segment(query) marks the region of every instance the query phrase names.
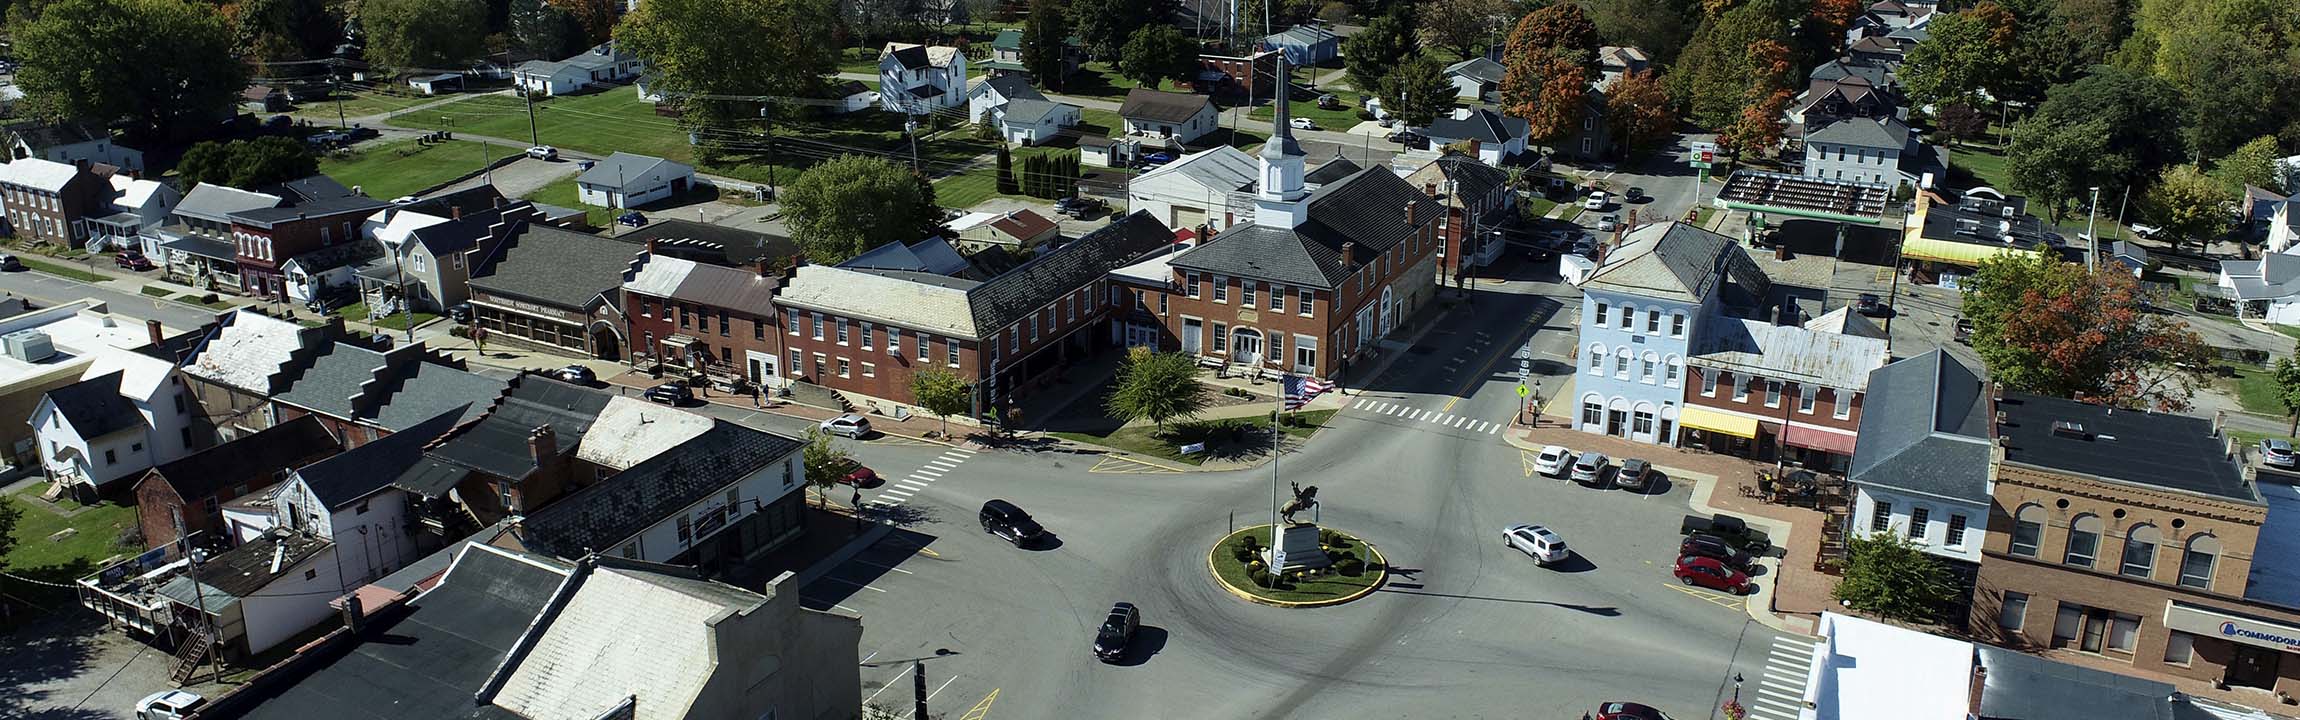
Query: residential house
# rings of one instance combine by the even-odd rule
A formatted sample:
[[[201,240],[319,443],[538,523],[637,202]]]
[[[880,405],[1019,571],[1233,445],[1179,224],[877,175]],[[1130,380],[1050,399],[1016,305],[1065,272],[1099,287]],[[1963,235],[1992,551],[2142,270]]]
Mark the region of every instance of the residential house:
[[[182,540],[211,547],[228,547],[244,534],[226,526],[220,504],[255,493],[266,493],[294,469],[307,466],[341,452],[343,446],[316,417],[305,416],[191,454],[148,470],[134,487],[140,532],[146,545],[159,548]]]
[[[390,484],[406,470],[424,460],[426,447],[463,422],[460,412],[445,412],[385,437],[296,469],[264,500],[272,510],[273,528],[284,528],[332,540],[341,546],[333,572],[339,576],[343,593],[382,577],[437,549],[419,542],[420,534],[413,532],[408,494]]]
[[[1123,123],[1126,138],[1150,146],[1172,149],[1194,142],[1217,129],[1218,112],[1210,99],[1203,95],[1167,92],[1143,88],[1131,89],[1119,111]]]
[[[2241,195],[2239,210],[2239,227],[2237,231],[2244,237],[2256,240],[2262,239],[2271,229],[2273,220],[2287,200],[2283,193],[2277,190],[2246,184]]]
[[[443,570],[426,569],[425,578],[395,577],[395,584],[366,587],[346,609],[353,622],[202,708],[201,718],[267,720],[341,714],[345,697],[391,697],[392,716],[417,720],[487,717],[558,718],[593,717],[842,719],[861,716],[860,623],[855,617],[805,609],[796,590],[770,583],[757,592],[703,579],[690,569],[601,557],[568,562],[473,542],[458,550]]]
[[[1905,222],[1900,256],[1914,266],[1916,277],[1951,285],[1965,268],[1976,268],[1982,259],[2005,253],[2037,251],[2066,255],[2065,240],[2041,220],[2026,213],[2026,199],[1984,187],[1967,190],[1953,202],[1927,189],[1916,193],[1914,211]]]
[[[411,205],[386,207],[369,216],[362,225],[362,235],[373,240],[382,252],[353,271],[364,302],[369,308],[392,312],[401,311],[400,298],[409,298],[415,310],[437,314],[468,301],[471,267],[484,253],[493,251],[523,224],[544,222],[544,212],[528,200],[510,201],[497,194],[485,199],[494,205],[466,210],[466,206],[428,201]]]
[[[190,454],[212,443],[211,433],[198,421],[189,394],[172,358],[163,353],[113,350],[97,352],[78,382],[51,390],[29,416],[47,478],[87,499],[106,493],[120,493],[133,486],[118,481],[141,476],[143,471]]]
[[[108,249],[132,249],[142,252],[157,264],[166,262],[156,244],[145,239],[146,233],[166,223],[184,196],[168,184],[115,174],[107,179],[110,185],[109,202],[103,215],[85,219],[90,233]]]
[[[1295,66],[1314,66],[1337,60],[1340,56],[1341,36],[1320,26],[1314,25],[1295,25],[1287,30],[1266,36],[1262,43],[1263,48],[1284,52],[1288,63]]]
[[[1058,82],[1060,78],[1043,80],[1027,77],[1028,69],[1024,66],[1022,56],[1022,30],[1009,28],[999,31],[992,40],[990,55],[981,65],[990,79],[1011,75],[1020,75],[1029,80],[1044,82]],[[1075,72],[1084,63],[1084,53],[1079,48],[1077,38],[1073,36],[1065,39],[1062,72],[1065,77]]]
[[[1602,87],[1609,87],[1611,83],[1630,73],[1643,72],[1650,69],[1650,56],[1642,49],[1632,46],[1601,46],[1598,53],[1599,78],[1596,82]]]
[[[237,239],[231,217],[236,212],[277,207],[285,201],[280,195],[248,191],[209,183],[198,185],[188,192],[166,220],[142,233],[143,251],[157,263],[164,265],[169,278],[205,290],[238,292],[243,285],[238,265]]]
[[[1351,378],[1350,366],[1384,337],[1406,325],[1435,292],[1441,207],[1420,190],[1384,167],[1368,168],[1310,191],[1305,180],[1305,157],[1288,126],[1288,103],[1277,103],[1276,135],[1261,148],[1252,220],[1227,227],[1184,251],[1148,259],[1110,274],[1118,290],[1124,337],[1130,346],[1154,338],[1158,348],[1198,356],[1201,363],[1252,375],[1300,374],[1323,379]]]
[[[1174,229],[1183,230],[1204,227],[1219,230],[1251,216],[1253,206],[1250,196],[1235,195],[1250,190],[1257,179],[1259,166],[1253,157],[1231,146],[1222,145],[1183,155],[1174,161],[1136,176],[1127,184],[1128,208],[1145,213]]]
[[[754,385],[780,385],[778,361],[782,355],[781,334],[774,331],[776,321],[775,296],[781,277],[774,265],[775,258],[760,256],[748,267],[733,267],[660,254],[660,242],[652,240],[623,273],[619,291],[626,311],[624,335],[636,339],[635,351],[691,371],[744,380]]]
[[[1804,174],[1809,177],[1913,189],[1929,175],[1937,183],[1942,177],[1921,166],[1921,144],[1909,126],[1894,118],[1875,119],[1855,117],[1836,121],[1808,132],[1804,138]]]
[[[1855,61],[1889,67],[1898,67],[1905,59],[1905,49],[1896,41],[1877,35],[1870,35],[1853,42],[1847,46],[1847,55]]]
[[[239,107],[242,112],[261,115],[284,112],[292,109],[293,103],[285,91],[269,85],[251,85],[242,90]]]
[[[991,119],[1006,142],[1024,146],[1041,145],[1061,137],[1064,130],[1081,124],[1082,108],[1075,105],[1044,100],[1017,99],[991,110]]]
[[[576,178],[580,202],[587,205],[623,209],[638,207],[684,194],[695,184],[695,174],[692,166],[655,157],[631,154],[617,151],[594,165]]]
[[[2121,267],[2138,278],[2144,276],[2152,262],[2150,252],[2136,242],[2119,240],[2111,243],[2107,251],[2108,256],[2104,261]]]
[[[982,123],[992,121],[991,111],[1005,106],[1012,101],[1025,99],[1045,101],[1047,97],[1031,84],[1030,78],[1013,73],[988,77],[971,86],[968,113],[969,122]]]
[[[1982,540],[1991,518],[1990,458],[1993,452],[1989,387],[1981,375],[1938,347],[1922,355],[1893,362],[1870,373],[1859,428],[1859,440],[1846,475],[1856,494],[1845,525],[1849,535],[1895,534],[1942,560],[1958,583],[1957,608],[1967,604],[1980,566]]]
[[[2300,325],[2300,253],[2270,252],[2255,260],[2224,260],[2220,262],[2220,272],[2217,285],[2234,300],[2239,317],[2259,319],[2275,325]]]
[[[1498,62],[1482,57],[1474,57],[1446,67],[1446,76],[1456,89],[1458,99],[1477,103],[1498,102],[1499,86],[1507,69]]]
[[[1997,449],[1989,469],[1993,502],[1968,629],[1978,639],[2051,657],[2074,655],[2146,676],[2181,678],[2286,695],[2300,691],[2300,662],[2289,639],[2300,633],[2300,489],[2248,468],[2239,444],[2207,419],[2105,407],[1999,389],[1991,398]]]
[[[111,189],[107,181],[77,165],[34,158],[22,158],[0,165],[0,208],[4,208],[5,225],[0,230],[22,241],[77,246],[90,235],[89,219],[108,214]]]
[[[619,291],[620,279],[642,246],[633,242],[525,223],[494,251],[474,262],[475,271],[470,283],[475,328],[484,329],[490,342],[526,343],[554,350],[569,350],[604,359],[620,359],[626,348]]]
[[[720,420],[696,438],[528,512],[516,522],[510,539],[522,549],[562,558],[581,558],[593,554],[660,563],[697,566],[714,573],[751,560],[796,538],[801,533],[805,470],[799,456],[805,442]]]
[[[1792,139],[1802,137],[1838,121],[1847,119],[1896,120],[1905,123],[1907,113],[1902,100],[1886,81],[1875,79],[1885,73],[1872,67],[1839,60],[1823,65],[1822,69],[1831,69],[1829,78],[1812,77],[1806,90],[1800,93],[1785,113],[1789,128],[1786,134]]]
[[[86,298],[32,311],[22,298],[0,298],[0,344],[0,417],[30,418],[49,391],[79,383],[98,357],[119,353],[150,351],[176,342],[154,321],[143,322],[109,313],[107,304]],[[28,422],[0,423],[0,459],[11,471],[39,466],[43,451],[35,441],[35,427]]]
[[[71,165],[83,163],[109,165],[132,174],[141,173],[145,170],[142,151],[119,145],[107,129],[96,126],[72,123],[23,122],[4,127],[11,160],[33,158]]]
[[[861,81],[857,80],[846,80],[834,83],[829,94],[837,103],[828,109],[834,114],[848,114],[862,111],[881,104],[881,96]]]
[[[1835,82],[1857,77],[1870,88],[1889,88],[1893,85],[1889,68],[1879,65],[1862,62],[1846,57],[1841,57],[1815,67],[1808,74],[1808,83]],[[1810,101],[1810,83],[1806,95]]]
[[[883,47],[878,66],[881,100],[886,110],[911,115],[922,115],[959,106],[969,101],[967,59],[960,49],[947,46],[925,46],[916,44],[889,42]]]
[[[1143,212],[1135,212],[1068,243],[1038,252],[1026,262],[988,278],[954,276],[877,261],[797,268],[776,299],[783,320],[784,376],[825,387],[884,413],[915,404],[909,388],[914,374],[930,367],[950,372],[974,388],[968,417],[996,416],[1009,400],[1027,392],[1097,346],[1097,334],[1111,308],[1101,280],[1107,272],[1172,241],[1172,233]]]
[[[511,73],[514,84],[524,92],[549,96],[565,95],[602,84],[623,82],[638,78],[645,68],[644,60],[617,48],[613,42],[608,42],[572,57],[557,61],[530,60],[517,66]]]
[[[252,537],[236,547],[202,557],[195,563],[189,553],[169,546],[108,567],[79,581],[81,603],[109,620],[109,625],[129,635],[179,649],[175,663],[188,669],[187,662],[239,661],[260,654],[308,630],[332,614],[327,600],[357,587],[338,576],[337,544],[318,534],[281,528]]]
[[[1060,224],[1055,220],[1047,218],[1028,208],[1023,208],[1000,213],[971,213],[951,223],[948,228],[957,235],[959,243],[971,252],[994,246],[1005,247],[1016,251],[1034,248],[1060,239]]]
[[[230,213],[241,291],[246,295],[269,297],[278,300],[297,301],[297,293],[292,292],[286,268],[290,261],[301,260],[306,271],[342,268],[334,284],[350,284],[349,261],[360,259],[364,251],[360,230],[364,219],[389,203],[354,194],[308,200],[288,206],[249,209]],[[305,300],[319,291],[308,279],[299,289]]]
[[[2296,193],[2277,204],[2272,213],[2267,217],[2265,242],[2265,248],[2268,253],[2284,253],[2292,251],[2296,246],[2300,246],[2300,193]]]
[[[1685,402],[1684,367],[1697,348],[1707,347],[1714,326],[1733,326],[1740,317],[1764,315],[1760,309],[1771,295],[1771,282],[1737,241],[1689,224],[1673,221],[1640,226],[1625,235],[1619,245],[1603,248],[1599,266],[1580,284],[1583,294],[1579,339],[1581,363],[1572,391],[1579,395],[1574,427],[1585,432],[1604,434],[1646,443],[1675,444],[1680,422],[1692,420],[1680,405]]]
[[[1506,245],[1501,236],[1501,226],[1516,224],[1516,197],[1506,172],[1471,157],[1460,155],[1442,155],[1406,176],[1405,180],[1441,204],[1445,213],[1439,222],[1440,246],[1438,250],[1440,284],[1451,278],[1456,285],[1462,284],[1463,273],[1488,265],[1499,259]]]
[[[1470,143],[1472,147],[1469,153],[1485,164],[1499,166],[1528,149],[1530,126],[1525,120],[1504,115],[1487,108],[1458,109],[1454,114],[1435,120],[1422,131],[1432,148],[1459,143]]]
[[[338,339],[293,358],[300,371],[284,389],[271,396],[271,413],[277,422],[314,414],[348,447],[357,447],[378,438],[408,430],[445,413],[466,420],[482,415],[504,391],[504,381],[464,371],[461,363],[415,342],[379,351]]]

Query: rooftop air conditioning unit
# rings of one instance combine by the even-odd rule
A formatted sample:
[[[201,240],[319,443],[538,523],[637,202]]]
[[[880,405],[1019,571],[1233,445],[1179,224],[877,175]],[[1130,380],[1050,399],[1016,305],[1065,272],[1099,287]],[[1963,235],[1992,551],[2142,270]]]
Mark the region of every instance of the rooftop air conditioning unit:
[[[48,334],[39,330],[24,330],[0,336],[0,351],[4,351],[7,356],[28,363],[45,361],[56,354],[54,343]]]
[[[2063,420],[2057,420],[2052,423],[2052,432],[2056,435],[2081,439],[2086,439],[2088,436],[2083,425],[2075,421]]]
[[[2000,209],[2001,216],[2004,218],[2011,218],[2015,216],[2015,209],[2008,205]]]

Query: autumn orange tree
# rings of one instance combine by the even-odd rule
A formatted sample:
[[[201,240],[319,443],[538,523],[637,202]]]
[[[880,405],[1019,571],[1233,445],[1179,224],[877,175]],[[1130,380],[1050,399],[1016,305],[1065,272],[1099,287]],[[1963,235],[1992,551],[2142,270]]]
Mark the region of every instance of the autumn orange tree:
[[[1755,42],[1747,49],[1747,61],[1750,72],[1749,83],[1744,95],[1744,103],[1733,124],[1724,130],[1719,143],[1737,156],[1744,151],[1760,153],[1779,144],[1785,129],[1784,114],[1793,97],[1789,88],[1791,64],[1789,49],[1779,41],[1767,39]]]
[[[1529,121],[1529,134],[1538,142],[1549,144],[1567,135],[1579,119],[1599,40],[1596,26],[1577,3],[1557,3],[1525,15],[1514,28],[1505,45],[1505,72],[1500,89],[1503,112]]]
[[[2008,388],[2121,407],[2167,411],[2185,411],[2213,358],[2197,333],[2143,306],[2136,278],[2111,269],[2096,272],[2046,252],[2014,252],[1988,259],[1963,283],[1964,311],[1973,324],[1972,343],[1994,378]]]
[[[1606,118],[1615,139],[1633,156],[1653,150],[1674,128],[1675,120],[1670,108],[1670,98],[1657,73],[1651,70],[1628,72],[1613,83],[1608,93]]]

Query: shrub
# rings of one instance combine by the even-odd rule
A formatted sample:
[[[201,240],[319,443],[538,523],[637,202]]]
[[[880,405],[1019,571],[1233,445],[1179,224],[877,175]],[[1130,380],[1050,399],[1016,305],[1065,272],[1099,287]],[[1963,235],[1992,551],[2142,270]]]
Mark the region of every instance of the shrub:
[[[1249,580],[1259,587],[1268,588],[1273,587],[1271,575],[1264,569],[1257,567],[1249,568],[1248,575]]]
[[[1367,568],[1365,562],[1353,556],[1346,556],[1334,564],[1334,570],[1345,577],[1357,577],[1363,575]]]
[[[1241,545],[1233,548],[1233,554],[1234,560],[1242,564],[1250,562],[1254,560],[1256,556],[1255,552],[1252,548]]]
[[[469,339],[471,332],[468,326],[456,325],[450,328],[449,332],[452,337]]]
[[[1320,529],[1320,543],[1338,549],[1346,549],[1352,547],[1347,538],[1336,531]]]
[[[1241,540],[1241,544],[1250,550],[1258,550],[1260,547],[1259,535],[1251,534],[1247,534]]]

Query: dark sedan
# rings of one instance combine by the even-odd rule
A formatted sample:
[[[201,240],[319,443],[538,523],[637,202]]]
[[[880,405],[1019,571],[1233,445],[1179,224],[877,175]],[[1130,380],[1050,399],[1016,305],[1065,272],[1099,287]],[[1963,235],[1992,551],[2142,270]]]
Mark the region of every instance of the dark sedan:
[[[1722,539],[1715,536],[1704,534],[1696,534],[1685,537],[1680,546],[1680,556],[1690,556],[1712,558],[1723,562],[1727,567],[1746,573],[1755,563],[1755,557],[1731,545]]]

